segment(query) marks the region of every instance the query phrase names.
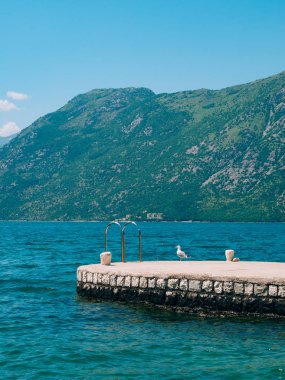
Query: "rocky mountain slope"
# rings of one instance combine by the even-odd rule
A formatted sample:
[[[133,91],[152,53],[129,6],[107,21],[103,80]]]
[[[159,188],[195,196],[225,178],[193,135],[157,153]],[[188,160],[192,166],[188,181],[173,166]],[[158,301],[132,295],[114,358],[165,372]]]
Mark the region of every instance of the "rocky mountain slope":
[[[96,90],[77,96],[60,109],[37,120],[0,150],[0,219],[27,220],[95,220],[129,217],[135,219],[242,221],[285,221],[285,72],[269,78],[216,91],[203,89],[199,90],[157,95],[145,88],[106,89]]]

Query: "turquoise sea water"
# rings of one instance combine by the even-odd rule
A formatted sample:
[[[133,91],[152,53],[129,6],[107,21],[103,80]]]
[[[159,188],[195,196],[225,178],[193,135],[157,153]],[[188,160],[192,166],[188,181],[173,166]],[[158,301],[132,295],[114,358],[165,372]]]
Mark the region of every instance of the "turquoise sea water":
[[[0,379],[147,379],[285,379],[285,320],[276,320],[249,318],[221,318],[189,316],[128,305],[92,302],[76,297],[76,268],[80,265],[98,262],[99,254],[103,249],[103,238],[105,223],[11,223],[1,222],[0,227],[1,234],[0,249],[1,274],[0,281]],[[236,255],[243,260],[259,261],[285,261],[285,224],[271,223],[258,224],[220,223],[141,223],[144,260],[162,260],[176,259],[175,247],[178,243],[196,260],[224,260],[224,249],[236,249]],[[137,247],[134,232],[131,228],[126,236],[127,260],[135,260]],[[120,260],[120,250],[116,228],[111,228],[109,246],[116,260]]]

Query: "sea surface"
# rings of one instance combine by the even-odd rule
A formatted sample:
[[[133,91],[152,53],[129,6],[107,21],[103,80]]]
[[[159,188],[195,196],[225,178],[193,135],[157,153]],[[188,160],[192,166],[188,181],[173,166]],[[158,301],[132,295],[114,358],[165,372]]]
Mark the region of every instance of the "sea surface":
[[[99,303],[88,301],[76,295],[76,268],[81,265],[99,262],[99,255],[104,249],[104,230],[107,223],[49,223],[1,222],[0,257],[1,266],[0,289],[0,379],[38,380],[43,379],[205,379],[285,379],[285,319],[274,319],[239,317],[231,318],[201,317],[162,311],[151,308],[104,302]],[[224,249],[234,249],[241,260],[285,262],[285,223],[164,223],[139,223],[143,237],[143,260],[177,260],[175,245],[180,244],[185,251],[191,255],[193,260],[224,260]],[[126,260],[137,260],[137,241],[135,228],[130,226],[126,233]],[[114,260],[120,260],[120,246],[117,228],[113,225],[110,229],[108,248],[112,251]]]

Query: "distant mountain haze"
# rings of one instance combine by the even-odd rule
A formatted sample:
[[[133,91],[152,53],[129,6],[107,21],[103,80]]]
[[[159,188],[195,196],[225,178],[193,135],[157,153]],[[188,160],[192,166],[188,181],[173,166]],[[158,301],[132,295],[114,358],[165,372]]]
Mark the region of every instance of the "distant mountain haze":
[[[186,91],[169,94],[156,94],[145,88],[101,89],[78,95],[57,111],[41,117],[0,149],[0,220],[96,220],[122,218],[142,219],[236,221],[285,221],[285,71],[277,75],[250,83],[218,90],[206,90]]]
[[[11,134],[13,135],[10,135],[6,137],[0,137],[0,147],[1,147],[6,144],[16,136],[16,134]]]

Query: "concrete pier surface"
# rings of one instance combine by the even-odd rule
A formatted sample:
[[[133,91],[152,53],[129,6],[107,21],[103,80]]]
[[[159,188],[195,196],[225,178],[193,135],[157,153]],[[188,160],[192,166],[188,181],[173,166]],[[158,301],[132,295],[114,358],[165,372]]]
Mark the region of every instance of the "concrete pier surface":
[[[285,263],[267,262],[251,262],[203,261],[148,261],[146,262],[125,262],[127,263],[117,262],[113,263],[109,266],[98,264],[93,264],[80,267],[78,270],[87,270],[94,273],[103,273],[144,276],[149,277],[153,276],[158,277],[168,277],[204,279],[236,280],[266,282],[274,281],[285,285]]]
[[[119,301],[146,303],[168,308],[181,310],[187,312],[201,312],[244,313],[267,314],[285,316],[285,263],[267,262],[246,262],[208,261],[151,261],[147,262],[129,262],[125,263],[117,262],[113,263],[109,266],[98,264],[85,265],[78,268],[77,273],[77,290],[79,295],[91,298]]]

